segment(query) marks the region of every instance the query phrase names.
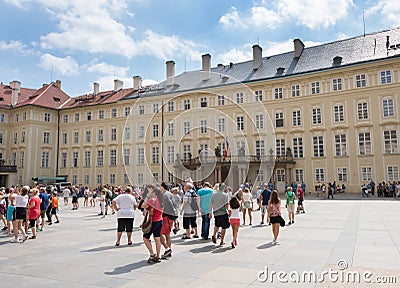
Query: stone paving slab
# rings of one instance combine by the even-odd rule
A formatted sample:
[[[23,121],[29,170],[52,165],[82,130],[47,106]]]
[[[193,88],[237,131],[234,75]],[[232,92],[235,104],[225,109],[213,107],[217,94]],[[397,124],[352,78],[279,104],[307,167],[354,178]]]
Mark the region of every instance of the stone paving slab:
[[[21,244],[9,243],[10,237],[0,233],[0,287],[52,287],[177,287],[319,287],[398,287],[400,282],[400,226],[398,222],[399,201],[385,199],[351,200],[308,200],[305,202],[307,214],[296,215],[295,224],[281,229],[279,239],[279,245],[271,245],[272,236],[271,227],[267,225],[260,226],[260,211],[253,211],[253,225],[242,226],[239,231],[239,246],[233,250],[228,246],[219,247],[208,241],[194,239],[185,241],[181,240],[182,231],[173,236],[173,258],[157,264],[147,265],[148,253],[142,242],[142,236],[139,226],[142,216],[137,212],[132,246],[126,246],[126,235],[122,238],[120,247],[115,247],[116,221],[115,215],[109,215],[103,219],[98,216],[99,208],[82,207],[72,212],[70,205],[60,207],[61,223],[45,227],[44,232],[39,232],[37,240],[29,240]],[[256,277],[267,267],[269,272],[301,273],[305,271],[312,271],[318,274],[329,269],[341,271],[336,264],[341,260],[347,261],[340,263],[348,267],[342,271],[362,273],[369,270],[375,276],[393,276],[397,283],[380,284],[376,283],[349,283],[326,281],[319,283],[310,282],[292,283],[261,281]],[[225,242],[230,243],[232,235],[229,229]],[[282,206],[283,216],[287,221],[287,213]]]

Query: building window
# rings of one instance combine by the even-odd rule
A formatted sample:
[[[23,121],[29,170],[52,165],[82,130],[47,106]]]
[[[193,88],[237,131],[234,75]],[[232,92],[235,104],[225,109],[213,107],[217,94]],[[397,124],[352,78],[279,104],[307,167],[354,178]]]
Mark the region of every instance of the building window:
[[[372,179],[372,168],[371,166],[367,166],[365,167],[361,167],[362,177],[362,181],[371,181]]]
[[[170,137],[174,136],[174,123],[170,122],[172,123],[168,123],[167,125],[168,135]]]
[[[334,122],[344,122],[344,106],[342,105],[335,105],[334,108]]]
[[[168,172],[168,182],[170,183],[174,183],[174,174],[172,172]]]
[[[282,99],[283,97],[283,88],[279,87],[280,88],[275,88],[274,91],[274,99]]]
[[[304,157],[303,146],[303,138],[299,137],[300,138],[293,138],[293,154],[294,158],[302,158]]]
[[[185,144],[184,146],[183,144],[183,159],[186,160],[190,159],[192,158],[191,147],[189,144]],[[221,151],[223,151],[222,149]]]
[[[276,156],[278,157],[282,157],[286,155],[286,151],[285,140],[286,139],[278,138],[276,140]]]
[[[207,133],[207,121],[206,119],[202,119],[201,121],[200,119],[200,133],[203,134]]]
[[[23,168],[24,166],[24,151],[20,151],[20,167]]]
[[[63,123],[68,123],[68,119],[69,121],[68,116],[67,114],[65,115],[63,115]]]
[[[239,105],[240,104],[244,103],[244,96],[243,92],[238,92],[240,93],[236,93],[236,101]]]
[[[115,184],[116,182],[116,175],[112,173],[112,174],[109,175],[109,183],[111,184]]]
[[[324,157],[324,141],[323,136],[313,136],[313,156],[316,157]]]
[[[78,181],[77,180],[77,175],[72,175],[72,183],[73,185],[77,185]]]
[[[51,117],[50,113],[44,113],[44,122],[51,122]]]
[[[114,108],[112,109],[111,110],[111,118],[116,118],[117,116],[117,110],[118,109]]]
[[[90,167],[91,165],[91,151],[85,151],[84,156],[84,167]]]
[[[144,137],[144,127],[145,126],[142,125],[138,126],[137,135],[137,136],[139,139],[143,139]]]
[[[342,182],[346,182],[348,181],[347,174],[347,168],[343,167],[339,167],[341,168],[337,168],[337,175],[338,175],[337,177],[338,181]]]
[[[174,154],[175,156],[174,146],[167,146],[167,163],[170,164],[174,163]]]
[[[145,113],[145,109],[144,105],[139,105],[138,108],[138,114],[140,115],[144,115]]]
[[[6,122],[5,121],[5,115],[4,114],[0,114],[0,123]]]
[[[394,116],[394,103],[393,99],[384,99],[382,103],[383,105],[383,117],[390,117]]]
[[[62,152],[61,155],[61,168],[66,168],[67,166],[67,152]]]
[[[386,130],[388,131],[384,131],[384,149],[385,153],[389,154],[398,153],[398,145],[397,134],[396,130]]]
[[[0,132],[0,145],[4,144],[3,143],[3,134],[4,133]],[[0,160],[2,159],[1,157]]]
[[[321,124],[322,122],[322,115],[321,108],[317,107],[319,108],[313,108],[312,113],[312,124],[314,125]]]
[[[218,118],[218,132],[225,132],[225,118]]]
[[[104,164],[104,151],[102,150],[98,150],[97,153],[97,166],[103,166]]]
[[[346,135],[344,134],[338,134],[340,135],[335,135],[335,155],[338,156],[346,156],[347,154],[347,150]]]
[[[49,152],[43,152],[42,155],[41,167],[44,168],[49,168]]]
[[[142,173],[138,173],[137,176],[137,180],[138,184],[143,184],[144,182],[144,174]]]
[[[276,128],[284,127],[284,116],[283,112],[277,112],[275,115],[275,124]]]
[[[301,111],[299,110],[294,110],[292,113],[292,126],[296,127],[297,126],[301,126]]]
[[[125,107],[124,109],[124,113],[125,117],[131,116],[130,115],[131,108],[129,107]]]
[[[312,82],[311,85],[311,93],[312,95],[319,94],[320,92],[320,82],[316,81],[318,82]]]
[[[332,90],[334,91],[338,91],[342,90],[342,79],[340,78],[336,78],[332,80]]]
[[[112,128],[111,131],[111,141],[116,141],[117,139],[117,130],[116,128]]]
[[[12,165],[14,165],[15,167],[16,163],[17,153],[16,152],[12,152],[11,166]]]
[[[62,144],[66,145],[67,143],[68,138],[68,134],[66,133],[62,133]]]
[[[72,164],[72,168],[73,166],[74,168],[78,167],[79,152],[73,152]]]
[[[264,156],[265,154],[265,144],[264,140],[256,140],[255,145],[256,155],[257,157]],[[243,146],[244,148],[244,143]]]
[[[130,140],[131,136],[131,131],[130,127],[125,127],[124,130],[124,139],[126,140]]]
[[[259,114],[255,116],[255,120],[256,128],[259,129],[264,129],[264,118],[262,114]]]
[[[117,150],[115,149],[111,149],[110,152],[110,166],[116,166],[117,162]]]
[[[262,90],[257,90],[253,93],[255,93],[255,100],[258,101],[263,101],[263,94]]]
[[[245,151],[245,142],[243,141],[239,141],[237,142],[236,143],[236,154],[239,155],[240,155],[241,151]],[[257,148],[257,144],[256,142],[256,146]]]
[[[217,103],[218,101],[218,106],[224,106],[225,104],[225,96],[223,95],[218,95],[217,100],[218,100]]]
[[[18,134],[16,131],[14,134],[14,139],[13,144],[17,144],[18,140]]]
[[[175,102],[171,101],[169,101],[168,104],[168,112],[173,112],[175,109]]]
[[[371,136],[370,132],[363,132],[358,134],[359,150],[359,154],[362,155],[370,155],[372,152],[371,140]]]
[[[325,181],[324,169],[322,168],[316,168],[315,171],[315,181],[317,182],[321,182],[321,183]]]
[[[399,170],[398,166],[389,166],[387,167],[388,177],[388,181],[398,181],[400,179],[399,176]]]
[[[276,169],[276,181],[281,182],[285,182],[285,170],[283,169]]]
[[[200,100],[200,107],[207,107],[208,102],[207,104],[207,98],[205,97],[201,97]]]
[[[296,183],[300,183],[304,181],[304,170],[302,169],[295,169],[295,181]]]
[[[130,165],[130,149],[128,148],[124,148],[123,153],[123,155],[124,165]]]
[[[123,177],[123,180],[124,184],[130,184],[129,177],[129,175],[125,173]]]
[[[25,112],[23,112],[23,115],[22,118],[24,122],[27,118],[27,113]]]
[[[242,116],[237,116],[236,121],[237,127],[237,131],[243,131],[244,129],[244,117]]]
[[[79,122],[80,120],[80,118],[79,113],[75,113],[74,116],[74,120],[75,122]]]
[[[361,102],[357,104],[358,120],[367,120],[368,118],[368,102]]]
[[[159,164],[159,147],[157,146],[153,146],[152,149],[152,164]]]
[[[19,122],[19,115],[18,112],[15,116],[15,122]]]
[[[356,78],[356,87],[359,88],[366,87],[366,74],[360,74],[356,75],[355,80]]]
[[[87,112],[87,118],[86,116],[87,120],[87,121],[91,121],[92,119],[92,112]]]
[[[91,132],[92,131],[88,130],[86,132],[86,141],[87,143],[91,142]]]
[[[74,134],[74,144],[78,144],[79,142],[79,132],[75,131]]]
[[[263,183],[264,181],[264,170],[257,170],[256,175],[256,182],[260,182]]]
[[[291,95],[292,97],[296,97],[300,96],[300,85],[298,84],[296,85],[292,85],[291,90]]]
[[[189,99],[185,99],[183,102],[184,110],[188,110],[191,109],[191,104]]]
[[[25,131],[22,131],[21,136],[21,143],[25,143],[26,133]]]
[[[189,134],[190,132],[190,123],[189,121],[185,121],[183,124],[183,128],[184,132],[183,130],[184,135]]]
[[[199,156],[202,157],[207,157],[209,156],[208,145],[209,144],[200,144],[199,152]]]
[[[87,173],[84,177],[84,185],[89,185],[90,184],[90,180],[89,182],[90,178],[90,175],[87,175]]]
[[[157,124],[153,124],[153,137],[157,138],[158,136],[159,138],[159,125]]]
[[[152,175],[153,184],[157,184],[158,182],[158,177],[159,179],[158,172],[153,172]]]
[[[145,160],[144,157],[144,148],[138,148],[137,159],[137,164],[139,165],[143,165],[145,161],[143,160]]]
[[[158,113],[159,107],[159,103],[153,103],[153,112],[154,114]]]
[[[98,132],[98,142],[103,142],[104,140],[104,131],[103,129],[99,129]]]
[[[102,184],[103,182],[102,178],[103,180],[102,174],[97,174],[97,178],[96,176],[97,180],[97,184]]]
[[[50,132],[46,132],[48,131],[44,132],[43,137],[43,143],[46,144],[50,144]]]
[[[104,119],[104,110],[99,110],[98,113],[98,119],[101,119],[99,120]]]
[[[384,70],[386,71],[381,71],[380,74],[381,84],[388,84],[392,83],[392,79],[391,72],[390,70]]]

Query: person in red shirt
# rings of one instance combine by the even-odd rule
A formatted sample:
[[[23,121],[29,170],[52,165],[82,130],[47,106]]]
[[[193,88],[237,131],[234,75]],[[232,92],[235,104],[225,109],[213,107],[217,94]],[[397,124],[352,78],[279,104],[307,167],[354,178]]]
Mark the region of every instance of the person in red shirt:
[[[300,183],[297,188],[298,201],[297,212],[298,213],[305,213],[304,206],[303,201],[304,203],[304,193],[303,188],[302,190]]]
[[[29,239],[36,239],[36,222],[40,215],[40,205],[41,201],[38,195],[38,191],[35,187],[34,189],[30,189],[29,193],[31,198],[30,199],[27,206],[28,210],[29,218],[29,228],[30,226],[32,232],[32,236],[29,237]]]

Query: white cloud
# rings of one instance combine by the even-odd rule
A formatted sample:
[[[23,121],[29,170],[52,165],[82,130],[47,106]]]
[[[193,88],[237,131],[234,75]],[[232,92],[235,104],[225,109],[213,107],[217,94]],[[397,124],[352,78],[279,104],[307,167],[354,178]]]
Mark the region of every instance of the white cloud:
[[[5,3],[11,4],[20,8],[24,8],[25,7],[25,3],[32,1],[30,0],[4,0]]]
[[[90,72],[94,72],[111,75],[115,75],[119,77],[124,77],[126,76],[128,71],[129,71],[129,67],[120,67],[116,66],[104,62],[93,64],[87,68],[87,71]]]
[[[282,21],[282,17],[276,12],[260,6],[255,6],[251,8],[251,16],[250,21],[257,27],[267,27],[273,29],[277,27]]]
[[[49,71],[53,70],[54,72],[64,76],[69,76],[78,75],[79,73],[78,68],[79,70],[79,66],[78,63],[70,56],[65,57],[67,58],[61,58],[54,56],[50,54],[43,54],[40,58],[39,67],[47,71]]]
[[[220,17],[219,22],[224,28],[232,28],[236,27],[246,28],[247,26],[242,20],[239,15],[238,11],[236,7],[231,7],[230,10],[230,12],[228,12],[224,15]]]
[[[245,45],[242,49],[234,48],[225,53],[221,54],[216,57],[218,63],[221,63],[226,64],[231,62],[235,63],[247,61],[252,59],[252,54],[251,45]]]
[[[380,13],[381,13],[380,18],[380,19],[384,19],[383,22],[388,23],[392,27],[400,25],[400,20],[399,16],[400,12],[400,2],[397,0],[379,0],[375,5],[369,8],[366,12],[366,16],[369,16],[373,14]]]
[[[0,41],[0,50],[10,50],[17,51],[24,54],[29,52],[30,51],[26,50],[26,45],[19,41],[12,41],[8,42],[8,43],[4,41]]]

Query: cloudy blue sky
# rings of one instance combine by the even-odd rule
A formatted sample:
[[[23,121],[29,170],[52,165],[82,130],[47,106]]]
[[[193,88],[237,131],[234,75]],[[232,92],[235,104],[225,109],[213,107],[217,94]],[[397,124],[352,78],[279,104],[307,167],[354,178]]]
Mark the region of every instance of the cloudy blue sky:
[[[21,81],[23,87],[34,88],[58,79],[62,80],[62,87],[71,97],[91,92],[93,82],[99,82],[101,91],[113,88],[113,78],[123,79],[125,87],[132,87],[132,76],[141,75],[145,84],[163,80],[165,76],[165,61],[172,60],[176,61],[176,74],[189,70],[196,70],[201,68],[201,55],[209,52],[212,56],[212,64],[246,61],[252,58],[251,45],[259,43],[263,48],[263,56],[285,52],[293,49],[293,39],[301,38],[307,47],[363,34],[363,10],[365,14],[365,28],[368,33],[400,26],[400,1],[396,0],[258,0],[253,1],[237,0],[50,0],[0,0],[0,82],[7,83],[15,79]]]

